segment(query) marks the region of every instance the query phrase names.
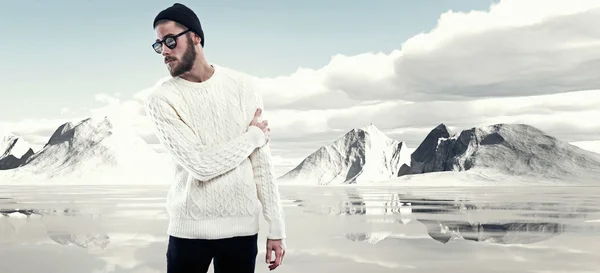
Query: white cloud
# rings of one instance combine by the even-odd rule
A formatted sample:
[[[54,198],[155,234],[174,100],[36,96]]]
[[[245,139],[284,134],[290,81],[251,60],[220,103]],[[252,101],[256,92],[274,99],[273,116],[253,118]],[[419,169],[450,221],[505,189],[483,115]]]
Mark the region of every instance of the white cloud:
[[[329,143],[352,128],[373,123],[400,141],[407,141],[414,149],[430,130],[441,122],[457,130],[494,123],[528,123],[566,141],[585,141],[600,140],[600,122],[593,118],[600,116],[600,90],[600,78],[596,74],[600,67],[600,28],[600,1],[565,1],[505,0],[486,11],[474,11],[466,13],[448,11],[441,15],[435,28],[429,32],[416,35],[390,53],[370,52],[353,56],[334,55],[329,64],[319,69],[302,68],[290,75],[272,78],[261,78],[266,111],[264,117],[270,121],[273,139],[273,154],[280,166],[291,167],[322,145]],[[106,106],[90,111],[90,115],[109,115],[121,125],[132,128],[151,144],[158,143],[141,104],[151,89],[145,89],[134,95],[133,99],[124,99],[117,94],[99,94],[94,98]],[[65,119],[27,121],[17,123],[0,123],[0,127],[12,128],[30,142],[43,144],[51,134]]]
[[[600,89],[600,78],[595,74],[600,68],[600,29],[593,26],[600,25],[600,1],[567,1],[505,0],[491,7],[489,11],[455,12],[450,11],[441,15],[435,28],[430,32],[417,35],[407,40],[401,48],[388,54],[378,53],[367,53],[349,57],[336,55],[327,66],[317,70],[302,69],[295,75],[264,80],[266,101],[273,107],[304,109],[318,107],[340,108],[359,104],[363,101],[376,100],[399,100],[420,101],[443,100],[465,100],[475,98],[549,94],[591,89]],[[321,103],[325,97],[331,106]]]
[[[100,94],[96,94],[94,98],[95,98],[96,101],[107,104],[112,105],[118,104],[120,100],[116,97],[104,93]]]
[[[67,107],[64,107],[60,109],[60,115],[62,116],[67,115],[71,115],[75,113],[71,108]]]
[[[571,143],[573,144],[583,149],[584,149],[596,152],[596,153],[600,153],[600,140],[596,141],[579,141]]]
[[[329,119],[329,124],[334,128],[346,128],[356,126],[372,121],[385,128],[414,127],[435,124],[442,122],[471,124],[497,122],[526,122],[535,123],[539,121],[558,122],[567,121],[571,118],[577,118],[583,127],[596,126],[597,122],[593,115],[600,103],[600,90],[583,91],[540,96],[512,97],[463,101],[439,101],[407,103],[400,101],[389,101],[373,106],[354,107],[335,112]]]
[[[0,121],[0,134],[5,134],[10,133],[22,138],[29,143],[32,149],[36,151],[43,147],[51,136],[60,125],[71,120],[67,118],[57,118],[55,119],[25,119],[18,122],[10,122]]]
[[[295,74],[273,78],[263,78],[259,79],[262,87],[265,104],[274,109],[295,109],[299,110],[318,109],[338,109],[362,104],[371,100],[369,95],[364,96],[360,94],[373,94],[393,92],[394,88],[390,80],[394,75],[394,60],[400,51],[395,51],[390,54],[378,53],[367,53],[351,56],[337,55],[333,56],[329,64],[319,69],[299,69]],[[361,90],[357,93],[348,92],[353,89]]]

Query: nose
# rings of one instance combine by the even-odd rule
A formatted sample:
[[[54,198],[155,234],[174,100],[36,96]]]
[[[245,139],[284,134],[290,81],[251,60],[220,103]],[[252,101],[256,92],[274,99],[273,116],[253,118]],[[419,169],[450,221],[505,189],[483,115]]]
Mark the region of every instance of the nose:
[[[164,44],[161,45],[162,49],[162,56],[166,56],[170,54],[171,49],[170,49]]]

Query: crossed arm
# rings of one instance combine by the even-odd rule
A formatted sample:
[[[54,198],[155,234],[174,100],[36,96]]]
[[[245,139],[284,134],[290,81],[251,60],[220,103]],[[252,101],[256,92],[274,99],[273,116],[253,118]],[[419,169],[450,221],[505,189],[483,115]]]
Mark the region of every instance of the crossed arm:
[[[274,166],[271,154],[270,144],[269,142],[258,148],[250,154],[250,158],[254,173],[254,180],[257,186],[257,196],[261,203],[263,208],[263,214],[266,220],[269,224],[269,232],[266,238],[274,240],[286,238],[283,207],[282,209],[279,192],[275,177]],[[246,86],[247,90],[251,97],[247,102],[251,105],[250,109],[255,109],[257,108],[264,109],[264,105],[263,100],[255,81],[253,85]]]
[[[269,224],[269,232],[267,239],[282,239],[286,237],[285,231],[284,216],[277,185],[275,181],[274,168],[272,161],[270,148],[265,136],[261,129],[255,126],[249,126],[248,131],[234,139],[224,143],[209,146],[201,142],[187,124],[181,119],[176,110],[167,99],[159,95],[151,95],[146,101],[146,110],[156,129],[156,134],[161,142],[177,162],[199,181],[207,181],[233,169],[249,158],[253,168],[253,177],[257,187],[257,196],[262,205],[265,218]],[[264,107],[262,98],[258,92],[253,90],[248,92],[254,96],[248,101],[256,106],[252,109]]]
[[[159,95],[153,95],[146,100],[146,110],[152,122],[155,126],[157,136],[166,149],[174,158],[178,163],[197,179],[201,181],[207,181],[222,174],[231,170],[242,163],[258,147],[262,146],[266,140],[265,136],[261,129],[255,126],[249,126],[248,131],[234,139],[224,143],[209,146],[204,144],[197,138],[192,130],[179,116],[177,112],[167,99]]]

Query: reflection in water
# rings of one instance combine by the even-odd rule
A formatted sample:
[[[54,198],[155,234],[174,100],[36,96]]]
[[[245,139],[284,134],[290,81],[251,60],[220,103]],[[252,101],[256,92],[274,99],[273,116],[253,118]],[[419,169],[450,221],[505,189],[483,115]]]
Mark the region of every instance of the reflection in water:
[[[445,243],[452,239],[461,238],[466,240],[487,242],[512,244],[533,243],[545,240],[555,236],[563,232],[565,225],[557,223],[525,223],[513,222],[497,224],[474,223],[463,221],[446,221],[419,219],[418,221],[422,223],[427,227],[428,233],[432,238],[440,242]]]
[[[506,244],[516,244],[533,243],[545,240],[563,233],[565,228],[565,224],[554,222],[536,222],[532,219],[523,219],[522,221],[500,220],[488,222],[453,220],[416,219],[427,227],[428,234],[434,239],[445,244],[452,239],[463,239],[473,241]],[[460,203],[448,200],[411,199],[411,203],[415,205],[414,212],[424,214],[462,214],[467,215],[474,210],[478,210],[477,205]]]
[[[600,248],[596,243],[600,230],[600,225],[594,221],[600,218],[600,188],[540,187],[533,189],[506,187],[433,188],[393,187],[287,187],[281,188],[288,233],[288,255],[280,272],[341,272],[352,273],[375,272],[403,272],[407,269],[415,273],[438,272],[595,272],[599,268]],[[164,205],[168,187],[92,186],[36,187],[0,187],[0,262],[3,272],[48,272],[77,273],[86,272],[153,273],[166,271],[166,258],[168,217]],[[256,273],[269,272],[264,260],[265,240],[260,239]],[[263,219],[260,237],[264,239],[268,231]],[[370,243],[369,247],[355,242]]]
[[[20,239],[20,230],[26,230],[22,236],[29,236],[36,231],[40,233],[45,231],[46,235],[53,241],[62,245],[73,246],[77,246],[83,248],[97,248],[104,249],[108,246],[110,239],[108,235],[100,230],[99,225],[94,219],[91,219],[84,214],[72,209],[65,209],[61,210],[53,209],[0,209],[0,241],[9,241],[12,239]]]
[[[566,224],[561,223],[561,219],[583,217],[585,210],[580,210],[575,212],[561,211],[559,203],[545,202],[513,203],[507,202],[492,203],[480,202],[472,202],[458,198],[419,198],[409,194],[391,192],[383,194],[379,192],[370,195],[368,191],[362,192],[355,188],[344,188],[345,198],[337,197],[338,202],[333,206],[313,206],[319,202],[315,200],[299,201],[300,206],[305,207],[309,211],[334,215],[354,216],[361,217],[363,223],[395,223],[401,225],[407,225],[413,218],[426,227],[428,235],[435,240],[444,244],[454,239],[501,244],[528,244],[543,241],[559,235],[565,232]],[[382,240],[394,237],[392,231],[371,231],[367,226],[367,230],[346,233],[346,239],[374,244]]]
[[[583,217],[586,209],[575,209],[575,211],[561,210],[561,205],[565,202],[500,202],[493,200],[475,202],[451,194],[450,198],[422,198],[420,194],[398,193],[403,190],[396,189],[391,191],[379,190],[372,191],[350,187],[333,190],[327,189],[308,199],[292,198],[289,203],[304,208],[309,212],[346,217],[354,224],[351,231],[344,233],[348,240],[373,244],[395,236],[389,225],[381,230],[373,230],[373,224],[389,224],[403,227],[415,220],[425,226],[427,234],[436,241],[445,244],[454,239],[501,244],[524,244],[540,242],[564,233],[566,226],[561,220]],[[101,229],[96,219],[76,209],[23,209],[9,208],[0,210],[0,241],[13,240],[18,241],[20,229],[29,229],[22,236],[32,233],[31,228],[35,229],[58,244],[75,246],[83,248],[99,248],[104,249],[110,244],[110,237]],[[8,198],[1,198],[0,204],[6,207],[17,207],[17,203]]]

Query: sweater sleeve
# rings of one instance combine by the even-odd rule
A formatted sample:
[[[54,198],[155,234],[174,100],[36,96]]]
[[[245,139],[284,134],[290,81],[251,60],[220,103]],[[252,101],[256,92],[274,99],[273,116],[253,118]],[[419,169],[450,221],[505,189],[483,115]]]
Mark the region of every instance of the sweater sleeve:
[[[286,235],[285,231],[284,214],[277,185],[274,176],[274,171],[269,144],[267,143],[266,145],[259,148],[250,155],[250,159],[254,170],[254,177],[257,188],[257,195],[262,205],[264,216],[269,225],[269,230],[267,238],[272,239],[284,239]]]
[[[231,170],[243,162],[258,147],[264,145],[265,141],[265,136],[261,129],[255,126],[250,126],[248,131],[236,138],[224,143],[207,145],[203,143],[197,138],[192,130],[179,116],[175,108],[167,99],[159,95],[151,95],[146,101],[146,109],[151,121],[155,127],[155,131],[157,136],[166,149],[174,158],[181,165],[197,179],[201,181],[207,181],[213,178]]]
[[[280,200],[280,196],[275,177],[274,166],[271,155],[270,144],[266,143],[267,144],[255,150],[250,156],[250,158],[254,173],[254,179],[257,186],[257,195],[262,205],[264,216],[269,225],[269,230],[267,238],[272,239],[282,239],[286,238],[284,215],[283,208]],[[251,104],[264,109],[262,97],[255,88],[247,92],[252,93]]]

